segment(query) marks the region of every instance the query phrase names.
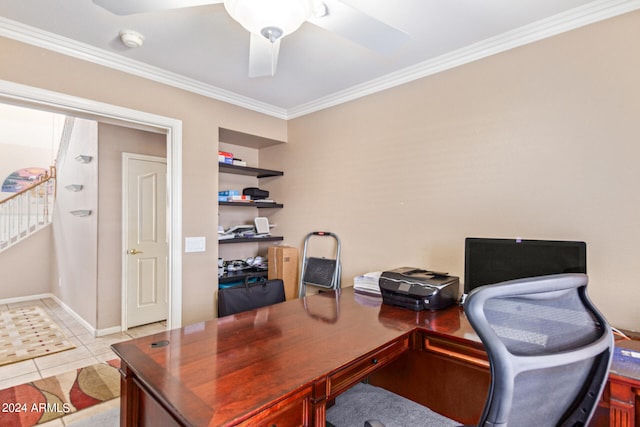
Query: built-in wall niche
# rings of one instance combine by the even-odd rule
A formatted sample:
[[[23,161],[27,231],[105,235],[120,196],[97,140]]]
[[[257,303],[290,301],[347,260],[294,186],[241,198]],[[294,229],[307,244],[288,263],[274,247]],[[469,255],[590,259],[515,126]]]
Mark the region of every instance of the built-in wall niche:
[[[255,224],[256,218],[260,218],[262,235],[258,237],[247,237],[219,238],[219,258],[226,261],[254,258],[258,256],[266,257],[269,246],[283,240],[283,236],[268,235],[269,228],[267,216],[272,212],[285,206],[281,202],[253,200],[249,201],[231,201],[219,200],[218,222],[219,228],[228,229],[234,226]],[[241,192],[244,188],[253,187],[260,188],[271,179],[280,177],[284,175],[283,171],[261,168],[259,162],[259,153],[261,149],[285,142],[229,129],[219,128],[219,150],[231,153],[235,159],[241,158],[243,164],[218,163],[219,177],[218,186],[219,190],[235,190]],[[252,268],[238,271],[225,271],[220,274],[217,283],[227,285],[238,282],[242,282],[247,274],[253,276],[258,275],[267,276],[267,271],[262,268],[252,266]],[[270,195],[269,199],[277,198],[277,195]]]

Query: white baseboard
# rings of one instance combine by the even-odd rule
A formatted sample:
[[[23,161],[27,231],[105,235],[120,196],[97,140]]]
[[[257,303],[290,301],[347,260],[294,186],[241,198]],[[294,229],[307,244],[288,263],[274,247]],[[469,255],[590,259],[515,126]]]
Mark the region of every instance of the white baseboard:
[[[85,320],[81,317],[72,309],[56,296],[54,294],[50,294],[50,297],[55,300],[58,305],[59,305],[71,316],[94,336],[96,336],[96,329]]]
[[[109,335],[111,334],[123,332],[122,328],[119,326],[115,326],[113,327],[101,329],[97,329],[95,332],[95,336],[98,337]]]
[[[53,296],[51,293],[46,293],[44,294],[40,294],[32,295],[24,297],[16,297],[12,298],[0,299],[0,304],[9,304],[23,302],[36,300],[41,299],[49,298]]]
[[[0,304],[9,304],[51,298],[67,313],[71,316],[94,336],[98,337],[116,333],[122,332],[121,326],[117,326],[101,329],[96,329],[81,317],[73,310],[55,295],[51,293],[46,293],[42,294],[39,294],[21,297],[9,298],[0,300]]]

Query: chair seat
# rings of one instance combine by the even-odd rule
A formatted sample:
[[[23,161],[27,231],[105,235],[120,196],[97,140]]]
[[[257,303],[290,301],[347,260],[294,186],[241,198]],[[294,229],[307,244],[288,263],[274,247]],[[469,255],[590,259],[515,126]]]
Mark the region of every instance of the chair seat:
[[[326,420],[336,427],[364,426],[365,422],[373,419],[378,420],[386,427],[413,427],[417,426],[446,427],[460,426],[460,424],[437,413],[424,406],[382,388],[362,383],[361,382],[336,398],[335,405],[327,410]]]

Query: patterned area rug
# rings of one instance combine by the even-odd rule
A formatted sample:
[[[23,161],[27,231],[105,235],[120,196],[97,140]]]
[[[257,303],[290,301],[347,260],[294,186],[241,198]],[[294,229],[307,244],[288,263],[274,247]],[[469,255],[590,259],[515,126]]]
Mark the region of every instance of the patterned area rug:
[[[41,307],[35,306],[0,312],[0,366],[44,355],[58,352],[75,347]]]
[[[0,426],[7,427],[31,427],[92,406],[105,401],[119,397],[120,388],[119,359],[115,359],[110,361],[83,368],[56,376],[9,388],[0,391]]]

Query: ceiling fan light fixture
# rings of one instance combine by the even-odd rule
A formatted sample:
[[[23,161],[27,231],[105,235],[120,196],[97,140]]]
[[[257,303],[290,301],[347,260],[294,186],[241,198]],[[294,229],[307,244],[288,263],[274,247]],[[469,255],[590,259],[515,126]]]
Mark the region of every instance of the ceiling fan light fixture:
[[[273,42],[297,30],[311,15],[313,11],[313,0],[224,0],[224,5],[229,15],[251,33],[261,35]]]

